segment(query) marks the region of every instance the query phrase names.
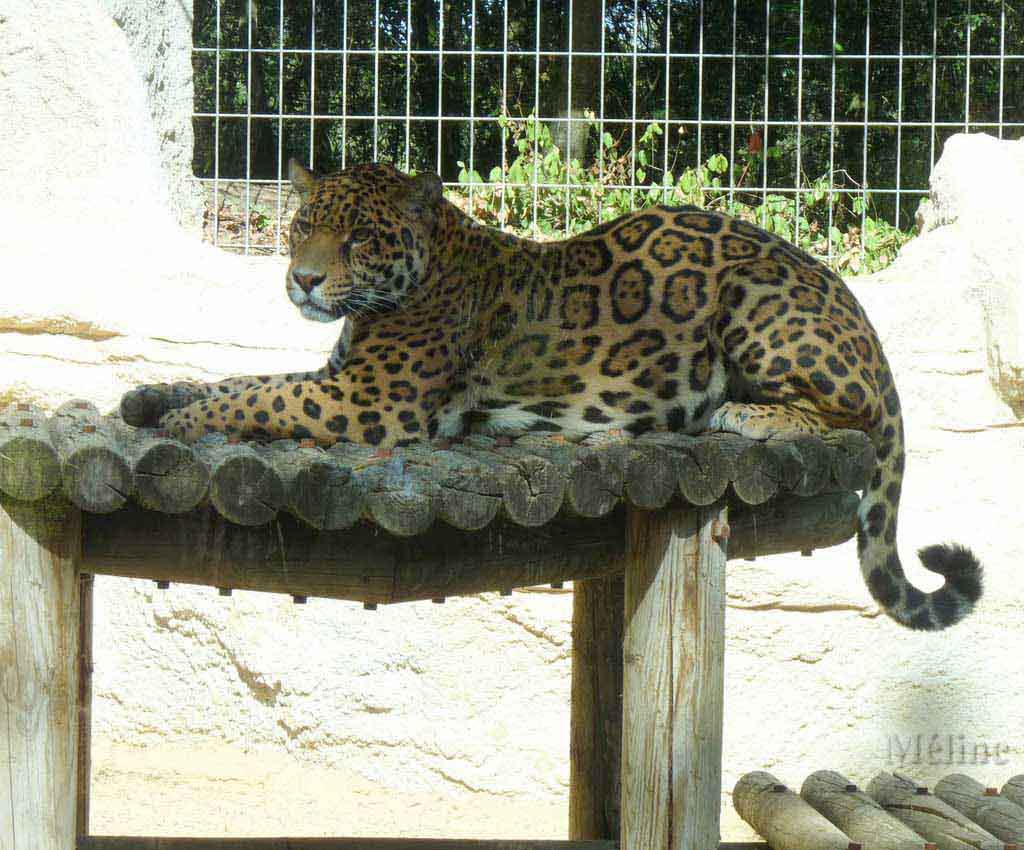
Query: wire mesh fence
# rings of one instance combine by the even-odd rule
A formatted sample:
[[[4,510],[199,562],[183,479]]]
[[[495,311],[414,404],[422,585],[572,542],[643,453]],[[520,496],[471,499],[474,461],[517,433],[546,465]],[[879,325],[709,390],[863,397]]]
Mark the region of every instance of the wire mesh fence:
[[[1004,0],[349,0],[194,0],[195,172],[208,191],[208,238],[225,248],[250,252],[284,252],[287,219],[296,202],[281,178],[291,155],[323,172],[370,160],[387,160],[406,170],[433,170],[443,177],[453,201],[488,223],[544,238],[579,232],[626,211],[663,200],[712,206],[756,221],[849,272],[873,268],[890,260],[910,230],[932,166],[950,134],[983,131],[1006,139],[1024,136],[1024,5]]]

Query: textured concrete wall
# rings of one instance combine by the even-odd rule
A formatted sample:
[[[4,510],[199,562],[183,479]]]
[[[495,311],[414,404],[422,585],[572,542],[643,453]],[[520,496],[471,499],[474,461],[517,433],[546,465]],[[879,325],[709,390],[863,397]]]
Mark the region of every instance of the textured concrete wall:
[[[559,837],[566,827],[570,595],[548,590],[363,611],[358,605],[313,600],[302,608],[281,597],[177,587],[162,592],[147,582],[97,581],[93,830],[129,834],[361,834]],[[833,767],[862,782],[881,769],[902,768],[928,782],[957,767],[992,785],[1024,770],[1022,685],[1024,519],[1018,489],[1024,477],[1024,431],[991,381],[984,315],[972,293],[974,258],[1019,250],[1023,220],[1011,210],[1001,228],[946,223],[911,244],[896,267],[852,285],[881,333],[905,401],[909,450],[900,537],[910,573],[924,587],[937,584],[912,563],[914,547],[949,537],[973,544],[988,567],[988,596],[972,620],[943,635],[909,634],[878,615],[861,582],[852,544],[805,558],[784,556],[730,564],[728,587],[724,822],[727,838],[750,837],[731,811],[728,791],[741,772],[765,767],[793,785],[817,768]],[[303,322],[284,300],[281,259],[243,260],[199,244],[177,228],[144,74],[138,74],[136,42],[96,0],[0,0],[0,106],[19,121],[0,123],[0,246],[7,282],[0,290],[0,401],[27,398],[52,406],[81,395],[109,408],[134,383],[317,366],[336,328]],[[998,192],[1005,179],[982,181]]]
[[[158,145],[164,184],[170,208],[183,226],[198,231],[202,222],[203,200],[199,186],[193,178],[193,128],[191,115],[194,101],[192,59],[192,0],[98,0],[124,34],[137,74],[143,85]]]

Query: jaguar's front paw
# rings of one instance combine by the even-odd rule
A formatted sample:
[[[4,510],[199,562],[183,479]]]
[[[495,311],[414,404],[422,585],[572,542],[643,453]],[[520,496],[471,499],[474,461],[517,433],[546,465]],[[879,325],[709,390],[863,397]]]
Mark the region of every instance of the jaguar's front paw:
[[[178,382],[169,384],[142,385],[128,392],[122,397],[120,405],[121,416],[126,424],[137,427],[155,427],[161,423],[161,418],[170,411],[182,408],[202,397],[200,385],[187,382]]]

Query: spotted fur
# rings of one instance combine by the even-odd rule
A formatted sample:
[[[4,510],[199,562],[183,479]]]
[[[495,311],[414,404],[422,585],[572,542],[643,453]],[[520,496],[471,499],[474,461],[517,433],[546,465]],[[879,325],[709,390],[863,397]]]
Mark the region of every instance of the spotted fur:
[[[291,225],[287,295],[308,319],[329,321],[347,316],[345,331],[325,368],[313,373],[239,378],[193,388],[192,403],[163,414],[162,425],[187,441],[213,430],[264,438],[311,437],[325,444],[344,439],[384,447],[474,428],[492,432],[551,432],[575,439],[596,431],[622,429],[634,435],[656,428],[695,433],[711,428],[762,438],[828,433],[839,427],[867,431],[877,449],[878,465],[860,505],[858,541],[862,573],[874,599],[897,621],[914,629],[942,629],[965,617],[981,594],[981,568],[969,549],[937,545],[921,550],[923,564],[947,579],[939,590],[926,594],[907,582],[896,550],[896,526],[905,456],[900,404],[886,358],[865,312],[840,278],[808,254],[745,221],[693,207],[657,207],[627,215],[567,241],[541,244],[480,226],[442,198],[440,181],[430,174],[410,178],[386,165],[363,165],[322,179],[292,162],[289,176],[305,200]]]

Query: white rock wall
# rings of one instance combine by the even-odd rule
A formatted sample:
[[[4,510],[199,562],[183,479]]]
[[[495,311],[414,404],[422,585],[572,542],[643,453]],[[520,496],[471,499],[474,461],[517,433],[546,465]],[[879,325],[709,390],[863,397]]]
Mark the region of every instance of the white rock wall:
[[[209,590],[102,578],[97,581],[92,829],[99,834],[357,834],[560,837],[566,830],[570,593],[544,590],[363,611],[358,605],[316,600],[297,607],[287,598],[239,592],[226,599]],[[903,395],[910,448],[900,531],[905,563],[924,588],[938,583],[914,565],[913,549],[936,540],[954,538],[973,545],[988,567],[988,595],[972,620],[940,636],[898,630],[868,602],[851,544],[805,558],[777,557],[729,565],[724,825],[726,838],[751,837],[732,813],[729,791],[741,772],[766,767],[794,786],[815,768],[832,767],[863,783],[876,771],[900,766],[927,782],[961,767],[990,785],[1024,770],[1022,673],[1024,524],[1018,485],[1024,478],[1024,431],[991,377],[991,332],[975,295],[977,259],[1014,254],[1021,246],[1004,235],[1023,230],[1010,205],[1003,228],[973,226],[967,211],[915,241],[890,271],[850,282],[881,333]],[[108,409],[134,383],[317,366],[336,329],[302,322],[283,298],[282,260],[233,258],[194,241],[176,227],[150,102],[153,91],[137,73],[140,50],[114,21],[99,0],[0,0],[0,107],[19,120],[0,122],[0,252],[7,281],[0,289],[0,403],[28,398],[51,406],[84,395]],[[982,140],[991,161],[1011,147]]]

